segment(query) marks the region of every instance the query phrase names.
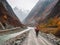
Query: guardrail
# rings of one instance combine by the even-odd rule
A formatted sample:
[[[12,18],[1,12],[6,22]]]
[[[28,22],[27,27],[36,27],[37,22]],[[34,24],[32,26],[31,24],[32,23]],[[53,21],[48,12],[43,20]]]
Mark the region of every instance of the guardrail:
[[[0,32],[4,32],[13,30],[18,29],[21,27],[16,27],[14,28],[2,30],[0,30]]]
[[[23,29],[20,27],[16,27],[14,28],[2,30],[0,30],[0,36],[8,34],[10,34],[22,31]]]
[[[7,35],[1,36],[0,37],[0,45],[20,45],[25,38],[26,38],[28,34],[30,29],[29,29],[16,33]]]

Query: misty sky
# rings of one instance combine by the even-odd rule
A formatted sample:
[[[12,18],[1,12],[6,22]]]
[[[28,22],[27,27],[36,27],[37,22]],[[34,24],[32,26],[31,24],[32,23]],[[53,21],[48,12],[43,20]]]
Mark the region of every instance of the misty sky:
[[[20,9],[27,10],[31,10],[35,5],[38,1],[39,0],[7,0],[9,4],[10,4],[12,8],[16,7]]]
[[[10,5],[11,5],[11,6],[13,10],[16,6],[18,9],[27,10],[31,11],[31,10],[36,4],[39,0],[7,0]],[[21,20],[19,21],[23,21],[24,17],[25,19],[27,15],[28,16],[28,14],[26,15],[17,15],[17,17]]]

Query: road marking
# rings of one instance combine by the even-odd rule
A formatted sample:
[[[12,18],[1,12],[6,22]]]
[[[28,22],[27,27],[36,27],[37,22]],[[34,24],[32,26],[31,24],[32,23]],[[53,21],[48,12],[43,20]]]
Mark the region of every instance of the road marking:
[[[27,45],[30,45],[30,35],[31,35],[29,31],[29,33]]]
[[[48,45],[54,45],[48,41],[45,39],[44,40],[44,36],[43,38],[40,34],[39,36],[40,38],[39,39],[43,41],[42,44],[43,42]]]
[[[28,36],[27,39],[28,37],[27,41],[26,39],[27,43],[26,45],[54,45],[51,43],[43,37],[40,35],[37,37],[36,37],[34,29],[30,29],[32,30],[30,31]],[[24,43],[24,45],[25,45],[25,44]]]
[[[37,38],[32,30],[32,34],[35,41],[36,45],[40,45],[38,42]]]

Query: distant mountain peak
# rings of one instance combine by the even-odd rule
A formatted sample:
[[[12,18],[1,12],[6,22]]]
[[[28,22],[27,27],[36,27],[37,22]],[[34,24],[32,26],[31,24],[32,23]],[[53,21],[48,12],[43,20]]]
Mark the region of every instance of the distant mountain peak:
[[[29,10],[23,10],[16,7],[13,9],[13,10],[19,19],[22,21],[26,18],[29,12]]]

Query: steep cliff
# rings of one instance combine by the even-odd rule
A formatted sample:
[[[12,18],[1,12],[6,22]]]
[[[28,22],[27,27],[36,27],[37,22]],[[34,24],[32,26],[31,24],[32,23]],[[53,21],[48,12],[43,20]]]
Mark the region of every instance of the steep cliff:
[[[6,24],[14,27],[20,27],[18,26],[23,27],[23,25],[18,18],[14,13],[12,9],[9,4],[8,4],[6,0],[0,0],[0,22],[1,24],[2,22],[3,26],[6,26]]]
[[[52,9],[56,4],[58,1],[59,0],[54,1],[56,0],[45,0],[43,1],[39,0],[37,4],[36,4],[34,8],[33,6],[33,8],[27,17],[24,21],[26,24],[35,23],[39,22],[40,19],[40,22],[49,14]]]
[[[43,1],[39,0],[39,1],[36,5],[31,11],[28,16],[25,20],[25,24],[26,23],[29,25],[33,25],[36,26],[34,25],[38,24],[37,27],[38,27],[40,31],[47,33],[51,33],[57,36],[60,36],[60,0],[45,0]],[[36,24],[34,24],[34,23],[35,23]]]

